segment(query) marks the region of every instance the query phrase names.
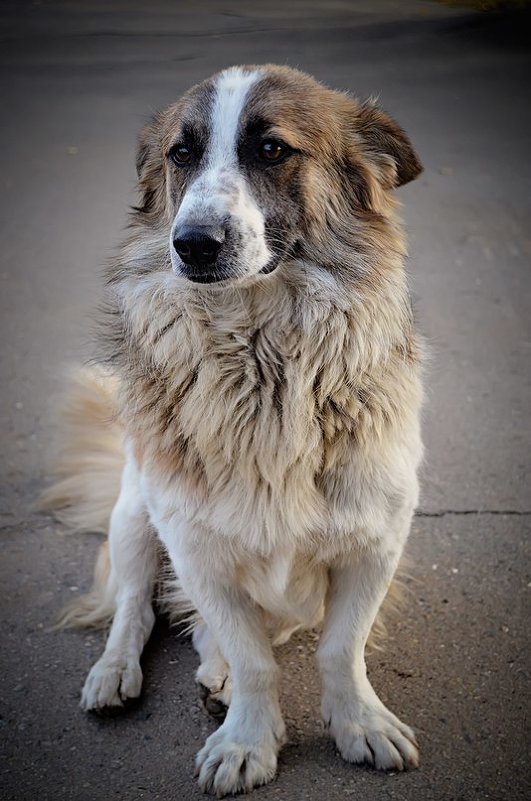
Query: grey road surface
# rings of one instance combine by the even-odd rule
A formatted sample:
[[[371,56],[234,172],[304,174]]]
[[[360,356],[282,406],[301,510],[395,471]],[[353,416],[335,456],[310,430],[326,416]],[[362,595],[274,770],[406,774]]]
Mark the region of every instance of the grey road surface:
[[[205,2],[44,1],[4,0],[1,7],[1,264],[0,268],[2,473],[0,518],[2,615],[0,797],[6,801],[190,800],[202,797],[192,776],[193,756],[214,725],[200,709],[192,677],[197,663],[189,641],[159,625],[145,656],[145,694],[140,704],[126,715],[102,720],[84,715],[78,707],[80,685],[104,642],[99,634],[48,631],[62,604],[89,584],[97,538],[64,536],[59,525],[31,509],[36,493],[46,482],[46,460],[56,432],[52,414],[60,396],[58,377],[63,365],[90,355],[90,315],[100,292],[99,268],[119,238],[134,191],[134,145],[137,132],[152,111],[173,100],[191,84],[230,63],[275,61],[304,68],[328,83],[364,95],[379,93],[383,105],[407,128],[426,166],[422,178],[400,191],[410,238],[410,270],[417,316],[431,348],[424,429],[427,449],[421,506],[411,538],[411,593],[404,612],[392,621],[386,649],[369,658],[371,678],[384,699],[417,730],[422,748],[422,768],[406,774],[384,775],[343,763],[319,724],[319,694],[313,662],[315,635],[302,635],[279,650],[289,743],[282,751],[277,781],[255,792],[256,799],[455,801],[529,799],[529,595],[531,372],[531,208],[529,15],[481,15],[416,0]]]

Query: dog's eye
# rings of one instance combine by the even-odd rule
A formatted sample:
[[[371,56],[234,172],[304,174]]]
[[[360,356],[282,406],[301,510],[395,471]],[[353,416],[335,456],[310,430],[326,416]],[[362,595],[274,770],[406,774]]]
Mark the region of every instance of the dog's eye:
[[[169,155],[171,159],[176,165],[180,166],[184,166],[190,162],[192,158],[192,150],[187,146],[183,144],[177,144],[170,150]]]
[[[262,142],[258,150],[258,155],[261,160],[272,163],[280,161],[288,152],[288,148],[284,145],[276,140],[272,139],[267,139]]]

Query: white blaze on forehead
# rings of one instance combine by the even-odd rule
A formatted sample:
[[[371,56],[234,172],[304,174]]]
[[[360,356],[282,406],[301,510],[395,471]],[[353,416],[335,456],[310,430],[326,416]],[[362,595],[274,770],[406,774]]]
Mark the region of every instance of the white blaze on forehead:
[[[216,80],[214,97],[209,118],[209,139],[203,160],[204,166],[184,194],[175,218],[170,239],[171,256],[175,271],[179,273],[181,268],[180,259],[176,256],[172,243],[177,229],[182,226],[223,226],[226,230],[228,243],[240,243],[231,257],[230,265],[235,275],[258,272],[269,262],[271,255],[264,236],[265,226],[264,216],[252,195],[247,180],[239,166],[237,148],[241,117],[251,88],[263,77],[263,72],[259,70],[248,72],[236,66],[221,73]]]
[[[232,164],[237,160],[237,139],[240,118],[249,90],[263,76],[260,71],[246,72],[236,66],[221,73],[216,82],[216,91],[212,110],[211,131],[210,140],[208,148],[208,161],[210,167]]]

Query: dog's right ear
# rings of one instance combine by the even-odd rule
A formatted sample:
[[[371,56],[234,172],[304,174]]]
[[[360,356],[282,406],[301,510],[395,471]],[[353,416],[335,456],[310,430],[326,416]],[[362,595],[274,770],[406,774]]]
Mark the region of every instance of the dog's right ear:
[[[159,117],[155,116],[148,125],[146,125],[139,136],[136,157],[136,168],[141,198],[141,204],[135,210],[145,213],[163,213],[165,205],[165,177],[164,162],[160,137],[161,126]]]
[[[377,107],[373,100],[368,100],[358,106],[355,124],[357,131],[365,145],[366,152],[374,163],[380,168],[383,187],[387,189],[399,187],[415,179],[422,171],[423,167],[407,135],[393,119],[381,109]]]

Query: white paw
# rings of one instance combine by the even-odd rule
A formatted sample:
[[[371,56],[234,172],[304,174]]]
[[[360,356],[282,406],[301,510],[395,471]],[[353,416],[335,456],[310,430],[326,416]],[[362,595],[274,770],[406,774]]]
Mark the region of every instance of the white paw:
[[[231,716],[231,709],[225,723],[208,738],[205,745],[196,757],[196,771],[202,791],[216,794],[220,798],[229,794],[249,791],[254,787],[265,784],[275,777],[277,766],[277,755],[285,737],[285,728],[279,714],[273,723],[263,719],[267,714],[246,715],[239,720],[237,715]]]
[[[419,760],[418,744],[412,729],[403,723],[383,705],[376,695],[372,691],[369,698],[356,698],[347,700],[343,697],[328,695],[323,701],[323,716],[342,756],[345,760],[355,763],[367,763],[380,770],[400,770],[418,768]]]
[[[124,654],[104,654],[94,665],[88,675],[82,691],[81,705],[84,710],[99,710],[109,707],[123,706],[123,702],[131,698],[135,698],[140,695],[142,684],[142,673],[139,661]]]

